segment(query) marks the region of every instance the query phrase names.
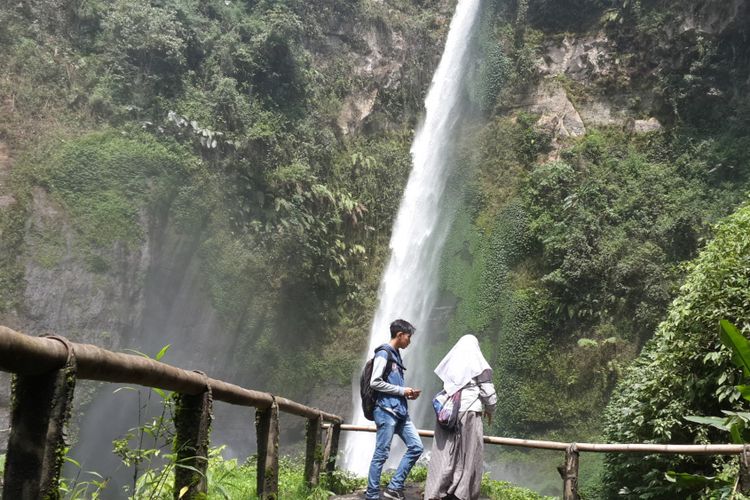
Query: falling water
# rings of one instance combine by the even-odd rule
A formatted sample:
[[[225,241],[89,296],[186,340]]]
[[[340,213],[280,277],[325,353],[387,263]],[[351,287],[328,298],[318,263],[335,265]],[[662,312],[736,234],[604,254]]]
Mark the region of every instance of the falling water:
[[[451,25],[442,57],[432,81],[425,103],[426,112],[424,120],[416,134],[411,150],[413,165],[393,230],[390,242],[391,257],[379,288],[379,305],[372,324],[366,357],[371,356],[375,348],[389,339],[389,325],[394,319],[403,318],[415,325],[417,332],[409,349],[404,352],[404,361],[408,368],[406,385],[421,386],[415,375],[426,370],[420,370],[418,353],[427,343],[429,333],[425,327],[436,298],[436,282],[437,268],[448,227],[441,208],[448,175],[447,168],[455,126],[461,117],[463,81],[467,66],[470,42],[480,7],[480,0],[459,0]],[[345,467],[356,474],[366,475],[374,447],[374,434],[356,432],[348,434],[345,450]],[[361,411],[357,386],[354,396],[354,424],[368,424]],[[416,404],[429,405],[429,396],[425,395]]]

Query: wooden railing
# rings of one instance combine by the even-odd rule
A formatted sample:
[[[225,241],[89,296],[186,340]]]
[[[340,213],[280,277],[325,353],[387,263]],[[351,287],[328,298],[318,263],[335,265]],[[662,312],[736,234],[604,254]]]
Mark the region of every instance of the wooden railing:
[[[74,343],[58,336],[32,337],[0,326],[0,370],[15,374],[12,391],[11,426],[4,473],[3,500],[36,500],[42,498],[58,498],[58,482],[63,460],[62,450],[64,446],[63,428],[69,418],[73,393],[77,379],[135,384],[177,392],[177,402],[174,418],[176,434],[175,447],[177,463],[187,467],[175,467],[175,498],[190,499],[200,497],[207,491],[206,474],[212,405],[214,400],[256,408],[256,424],[258,452],[257,488],[259,498],[278,498],[279,438],[279,411],[307,418],[305,480],[310,487],[317,484],[323,463],[329,473],[334,470],[342,418],[269,393],[251,390],[140,356],[112,352],[87,344]]]
[[[612,444],[590,443],[571,443],[489,436],[484,436],[483,441],[488,444],[528,448],[533,449],[557,450],[565,452],[565,466],[558,468],[563,481],[563,500],[578,500],[579,452],[616,453],[667,454],[712,455],[741,455],[738,490],[743,493],[750,493],[750,446],[733,444],[678,445],[666,444]],[[376,432],[376,428],[372,426],[360,426],[345,424],[340,426],[340,431]],[[418,434],[424,437],[434,437],[434,431],[419,429]]]
[[[209,430],[213,400],[256,408],[256,425],[258,452],[257,488],[259,498],[272,499],[278,498],[279,436],[279,411],[307,418],[305,471],[303,475],[308,486],[317,485],[323,464],[329,474],[334,471],[340,431],[375,432],[375,427],[343,424],[341,417],[268,393],[251,390],[140,356],[112,352],[87,344],[73,343],[59,336],[31,337],[0,326],[0,370],[15,374],[12,392],[11,427],[4,474],[3,499],[36,500],[40,498],[58,498],[57,488],[63,459],[63,428],[70,414],[70,406],[77,379],[135,384],[177,392],[178,401],[174,418],[176,434],[175,443],[178,463],[189,467],[175,467],[175,498],[194,499],[207,492],[206,474]],[[663,454],[741,455],[739,491],[750,492],[750,447],[746,445],[718,444],[695,445],[570,443],[484,436],[486,444],[564,451],[566,465],[560,468],[563,484],[563,499],[577,500],[579,452]],[[419,430],[420,436],[433,437],[433,431]]]

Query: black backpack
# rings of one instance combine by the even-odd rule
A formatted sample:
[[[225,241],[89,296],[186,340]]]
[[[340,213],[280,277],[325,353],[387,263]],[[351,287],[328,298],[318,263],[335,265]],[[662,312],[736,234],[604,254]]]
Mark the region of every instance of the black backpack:
[[[366,362],[360,377],[360,386],[361,404],[364,415],[367,420],[374,421],[374,411],[377,401],[377,392],[370,387],[370,383],[372,376],[373,365],[375,357],[380,350],[386,350],[388,353],[387,361],[385,370],[383,374],[383,379],[387,378],[390,373],[392,362],[391,354],[383,346],[375,350],[375,355]]]

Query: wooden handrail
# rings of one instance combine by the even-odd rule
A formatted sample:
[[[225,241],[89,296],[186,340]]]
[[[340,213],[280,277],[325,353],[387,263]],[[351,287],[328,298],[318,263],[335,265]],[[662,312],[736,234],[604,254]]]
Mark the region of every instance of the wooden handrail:
[[[57,497],[59,477],[63,456],[60,451],[65,444],[63,429],[70,414],[70,407],[77,379],[133,384],[173,391],[178,395],[174,419],[176,431],[175,444],[178,460],[187,467],[175,467],[175,494],[186,500],[203,498],[207,490],[207,457],[213,401],[217,400],[236,405],[255,407],[259,462],[258,473],[258,496],[263,499],[278,498],[278,411],[307,418],[308,440],[305,469],[305,481],[310,487],[317,483],[325,452],[326,470],[332,472],[338,447],[338,428],[342,422],[342,417],[268,393],[248,389],[192,371],[185,370],[146,357],[109,351],[90,344],[73,343],[62,337],[31,337],[0,325],[0,370],[17,374],[13,389],[14,404],[11,411],[11,427],[4,476],[3,499],[28,499]],[[334,428],[327,435],[327,442],[322,447],[320,428],[324,421]]]
[[[734,455],[743,453],[747,447],[746,445],[732,444],[679,445],[671,444],[628,444],[606,443],[570,443],[551,441],[535,440],[489,436],[484,436],[483,441],[489,444],[549,450],[567,451],[571,445],[575,445],[579,452],[616,453],[648,453],[671,454],[706,455]],[[343,424],[339,427],[343,431],[353,431],[376,432],[376,428],[372,426],[362,426]],[[424,437],[434,437],[434,431],[419,429],[418,434]]]
[[[740,477],[748,476],[748,466],[750,455],[750,445],[732,444],[708,444],[702,445],[641,443],[637,444],[595,443],[571,443],[489,436],[483,436],[484,443],[498,445],[561,451],[565,452],[565,466],[558,469],[563,480],[563,500],[580,500],[577,492],[578,484],[579,452],[611,453],[683,454],[688,455],[742,455],[740,462]],[[370,432],[377,432],[377,427],[345,424],[339,426],[340,431]],[[434,437],[434,431],[418,429],[417,433],[424,437]],[[746,484],[740,479],[739,489],[743,492],[750,490],[750,484]]]
[[[118,383],[135,384],[193,395],[205,392],[207,383],[211,388],[213,399],[232,404],[266,409],[270,407],[274,398],[272,394],[248,389],[216,379],[209,378],[199,373],[179,368],[141,356],[112,352],[93,345],[69,342],[77,363],[77,378]],[[68,355],[66,345],[54,338],[34,337],[16,332],[0,325],[0,370],[23,375],[38,375],[62,368],[65,364]],[[321,415],[324,421],[341,423],[343,418],[278,396],[274,397],[281,411],[307,418],[317,418]]]

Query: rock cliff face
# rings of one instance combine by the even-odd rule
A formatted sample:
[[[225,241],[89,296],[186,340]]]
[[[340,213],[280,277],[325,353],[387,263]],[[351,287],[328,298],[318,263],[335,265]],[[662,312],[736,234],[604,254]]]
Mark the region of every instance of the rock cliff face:
[[[94,272],[86,264],[76,246],[76,236],[64,208],[52,200],[43,189],[38,187],[33,190],[25,236],[24,274],[26,286],[23,295],[24,311],[19,320],[21,329],[27,333],[62,332],[80,342],[104,344],[109,348],[120,348],[123,334],[132,329],[142,321],[145,276],[149,269],[152,255],[148,237],[141,246],[132,249],[118,243],[109,249],[107,257],[115,265],[106,272]]]
[[[455,1],[442,0],[433,7],[436,11],[431,33],[414,33],[401,26],[391,25],[387,16],[363,25],[338,18],[331,26],[324,43],[315,47],[316,64],[327,65],[327,56],[344,51],[353,68],[353,76],[362,84],[360,89],[344,97],[337,121],[342,134],[349,135],[361,132],[369,117],[378,107],[379,97],[388,92],[398,92],[422,94],[426,89],[440,54],[437,46],[429,46],[424,42],[435,41],[441,44],[446,34]],[[352,45],[352,40],[358,40]]]
[[[541,53],[535,72],[536,81],[513,106],[521,110],[540,115],[537,127],[553,136],[551,157],[555,158],[560,146],[567,138],[584,135],[589,127],[612,126],[622,127],[640,133],[655,131],[663,127],[657,115],[660,110],[656,102],[660,84],[655,80],[669,71],[689,72],[691,64],[695,64],[694,48],[707,40],[724,40],[724,44],[743,43],[731,40],[735,33],[741,32],[748,19],[749,8],[746,2],[733,0],[726,2],[687,2],[678,6],[666,4],[658,11],[658,34],[649,34],[648,39],[641,40],[617,23],[629,22],[627,9],[621,11],[611,10],[603,13],[601,22],[584,31],[544,32]],[[718,95],[723,91],[711,87],[707,92]]]
[[[535,66],[539,81],[520,103],[521,109],[540,116],[536,126],[551,136],[553,148],[549,158],[556,158],[560,148],[567,139],[585,135],[588,127],[600,127],[613,126],[627,128],[636,132],[650,132],[662,127],[655,117],[640,117],[632,109],[631,103],[634,98],[647,107],[654,98],[648,91],[622,88],[616,93],[605,90],[608,84],[623,73],[620,67],[622,55],[615,42],[609,39],[603,31],[592,34],[564,34],[561,40],[551,40],[543,44],[542,55]]]

